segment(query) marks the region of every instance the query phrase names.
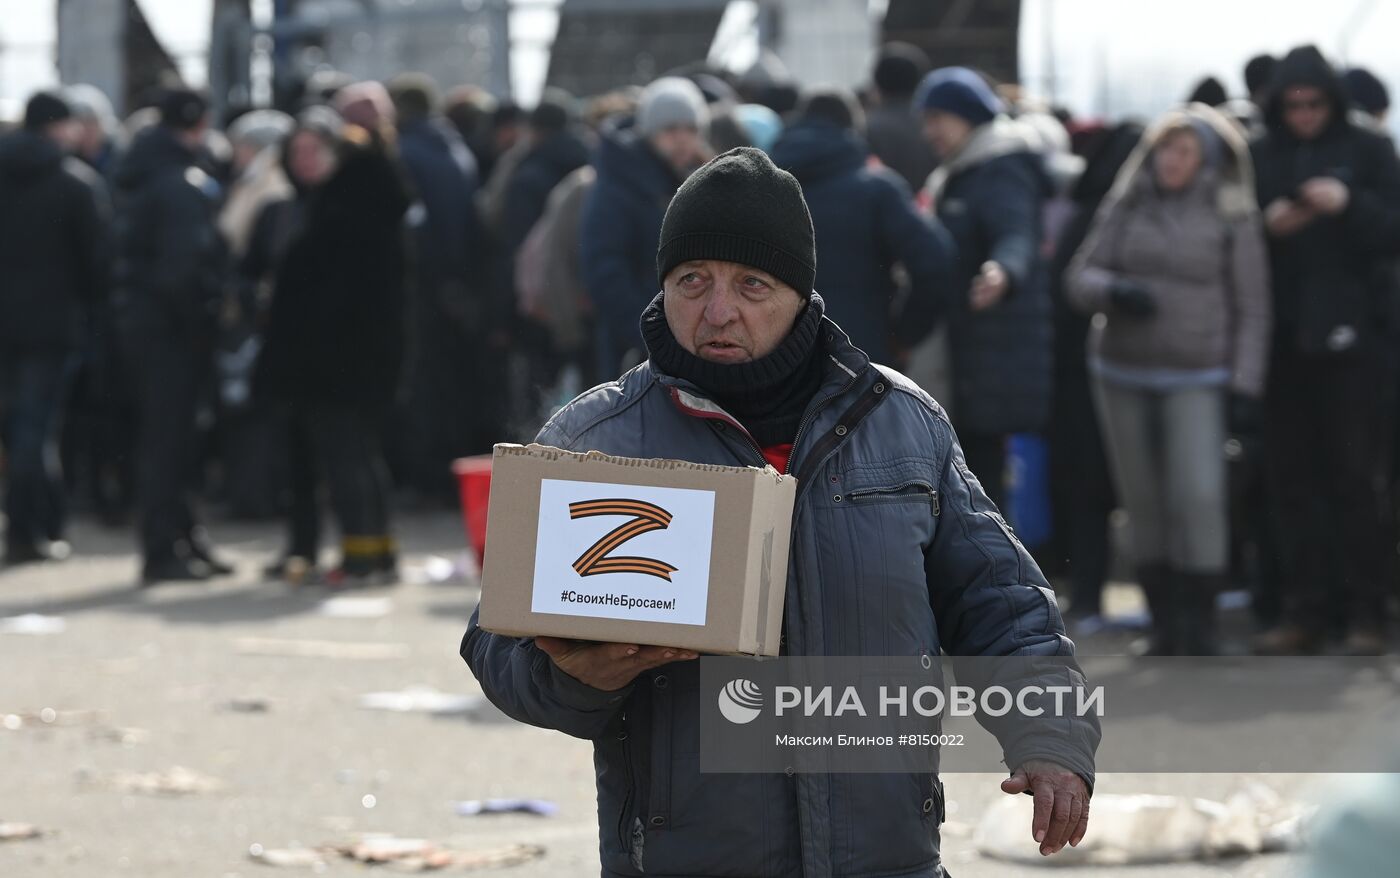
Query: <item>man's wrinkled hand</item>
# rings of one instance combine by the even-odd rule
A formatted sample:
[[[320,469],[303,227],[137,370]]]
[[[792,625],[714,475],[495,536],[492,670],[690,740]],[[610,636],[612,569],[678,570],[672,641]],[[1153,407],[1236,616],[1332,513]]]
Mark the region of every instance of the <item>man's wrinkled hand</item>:
[[[695,651],[677,648],[618,643],[602,643],[541,636],[535,638],[535,644],[546,653],[558,668],[586,685],[605,691],[615,691],[628,685],[642,672],[674,661],[693,660],[699,656]]]
[[[1029,760],[1000,785],[1004,793],[1020,794],[1030,791],[1034,797],[1034,812],[1032,824],[1032,836],[1040,846],[1040,853],[1046,857],[1061,850],[1066,843],[1076,847],[1086,834],[1089,816],[1089,792],[1082,778],[1060,765],[1044,760]]]

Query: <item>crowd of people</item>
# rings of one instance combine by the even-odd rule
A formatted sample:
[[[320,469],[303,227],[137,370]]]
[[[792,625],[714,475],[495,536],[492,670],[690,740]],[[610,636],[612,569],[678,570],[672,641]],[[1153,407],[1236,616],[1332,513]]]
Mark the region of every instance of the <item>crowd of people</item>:
[[[398,562],[392,511],[404,502],[452,503],[451,461],[531,437],[551,412],[593,383],[610,380],[646,357],[640,317],[657,293],[656,246],[668,204],[693,170],[735,146],[756,146],[799,180],[817,233],[816,291],[855,345],[934,391],[950,413],[971,471],[1005,509],[1010,437],[1033,434],[1047,441],[1054,535],[1035,551],[1063,581],[1069,617],[1087,623],[1098,616],[1111,563],[1110,513],[1127,510],[1132,565],[1152,612],[1151,653],[1214,653],[1216,594],[1234,585],[1253,589],[1259,653],[1382,653],[1396,589],[1395,438],[1400,310],[1400,162],[1385,129],[1386,87],[1365,69],[1338,71],[1312,46],[1250,60],[1241,99],[1210,78],[1157,120],[1082,119],[964,67],[935,69],[917,48],[886,45],[861,94],[694,67],[586,101],[550,88],[529,111],[468,86],[446,92],[414,73],[381,84],[324,72],[311,78],[295,114],[256,108],[214,126],[205,97],[181,86],[165,89],[123,122],[98,90],[83,85],[35,94],[0,148],[0,401],[5,467],[6,563],[63,558],[70,500],[117,526],[135,518],[146,584],[229,574],[199,520],[197,497],[242,518],[286,518],[287,548],[265,573],[292,582],[393,582]],[[341,536],[338,563],[321,568],[323,492]]]

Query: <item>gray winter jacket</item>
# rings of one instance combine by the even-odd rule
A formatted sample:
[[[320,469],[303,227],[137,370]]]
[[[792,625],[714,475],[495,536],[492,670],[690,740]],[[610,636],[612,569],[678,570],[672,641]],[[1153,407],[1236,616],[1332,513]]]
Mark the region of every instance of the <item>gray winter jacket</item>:
[[[1073,650],[1047,582],[970,473],[943,409],[903,375],[871,364],[833,322],[823,319],[827,379],[809,407],[790,464],[798,480],[783,641],[785,654],[826,656],[1071,655]],[[933,774],[700,774],[698,662],[678,662],[645,673],[620,692],[597,691],[559,671],[531,641],[490,634],[478,628],[474,616],[460,649],[490,701],[520,721],[594,741],[603,876],[940,877],[939,825],[944,815],[942,786]],[[765,466],[761,452],[741,426],[695,388],[642,364],[614,382],[593,389],[562,409],[541,431],[537,441],[566,449],[717,464]],[[1014,768],[1029,758],[1047,758],[1077,772],[1092,786],[1099,726],[1093,717],[1058,724],[1047,738],[1002,740],[1006,764]]]
[[[1271,328],[1271,310],[1267,254],[1259,214],[1253,199],[1253,177],[1248,149],[1227,120],[1208,108],[1196,104],[1185,110],[1173,111],[1150,130],[1121,173],[1113,194],[1101,209],[1087,241],[1073,259],[1066,276],[1067,297],[1081,311],[1106,313],[1090,337],[1090,354],[1108,365],[1138,370],[1203,371],[1221,369],[1233,391],[1257,397],[1263,394]],[[1150,156],[1165,134],[1190,124],[1192,118],[1216,129],[1222,156],[1218,167],[1203,168],[1185,192],[1166,196],[1157,189]],[[1150,319],[1119,315],[1110,307],[1109,291],[1120,278],[1140,283],[1154,296],[1159,311]]]

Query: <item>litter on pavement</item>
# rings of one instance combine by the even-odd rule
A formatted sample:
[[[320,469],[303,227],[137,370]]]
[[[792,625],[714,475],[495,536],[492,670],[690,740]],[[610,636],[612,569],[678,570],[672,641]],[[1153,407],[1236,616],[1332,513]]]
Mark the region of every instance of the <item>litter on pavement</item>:
[[[31,635],[52,635],[66,632],[67,624],[63,618],[38,614],[24,614],[0,619],[0,633]]]
[[[241,697],[228,700],[222,704],[222,709],[228,712],[250,714],[260,714],[270,712],[272,706],[270,700],[259,697]]]
[[[546,850],[539,845],[516,844],[470,851],[450,849],[422,839],[401,838],[385,834],[367,834],[348,842],[311,848],[266,849],[260,844],[251,845],[249,855],[254,861],[273,866],[297,867],[323,870],[333,862],[347,861],[370,865],[381,865],[394,872],[464,871],[501,868],[520,865],[542,858]]]
[[[83,726],[88,725],[103,725],[106,721],[106,712],[82,709],[78,710],[58,710],[51,708],[44,708],[36,713],[20,713],[0,714],[0,728],[11,731],[17,731],[24,729]]]
[[[0,822],[0,842],[15,841],[33,839],[41,837],[46,833],[34,824],[14,822]]]
[[[354,619],[369,619],[387,617],[393,610],[393,601],[389,597],[337,596],[320,603],[320,614],[331,618]]]
[[[453,806],[457,816],[473,816],[487,814],[525,813],[548,817],[556,815],[559,810],[558,803],[544,799],[512,798],[493,798],[491,799],[457,801]]]
[[[210,793],[223,789],[223,783],[218,779],[200,774],[180,766],[175,766],[165,771],[155,772],[132,772],[122,771],[99,773],[84,770],[79,772],[79,782],[123,792],[153,795],[186,795]]]
[[[442,716],[447,715],[469,715],[487,701],[484,696],[443,693],[430,687],[414,686],[395,692],[368,693],[360,697],[359,703],[362,708],[406,713],[415,712]]]
[[[1051,859],[1042,856],[1030,833],[1034,801],[1028,796],[1006,797],[989,809],[973,833],[974,845],[983,856],[1028,865],[1071,866],[1079,865],[1118,866],[1203,860],[1291,850],[1302,846],[1304,826],[1317,809],[1283,800],[1270,788],[1254,785],[1223,802],[1182,796],[1098,794],[1094,797],[1091,830],[1077,847],[1065,847]]]

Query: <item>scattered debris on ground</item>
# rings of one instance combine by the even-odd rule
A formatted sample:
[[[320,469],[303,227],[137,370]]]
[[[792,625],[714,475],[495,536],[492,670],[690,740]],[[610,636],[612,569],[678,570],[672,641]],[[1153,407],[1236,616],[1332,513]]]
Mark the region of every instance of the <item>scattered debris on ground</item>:
[[[130,747],[145,743],[150,740],[150,732],[146,730],[132,727],[103,726],[94,727],[89,732],[90,739],[95,741],[119,744]]]
[[[1303,843],[1303,828],[1317,809],[1284,800],[1269,788],[1255,784],[1222,802],[1185,796],[1099,794],[1094,797],[1090,831],[1076,848],[1067,846],[1052,858],[1042,857],[1030,833],[1034,802],[1030,796],[1013,796],[1001,800],[986,812],[973,834],[974,845],[983,856],[1025,864],[1064,866],[1085,865],[1116,866],[1206,860],[1298,849]]]
[[[394,604],[391,598],[383,597],[340,596],[329,598],[320,604],[319,611],[321,615],[332,618],[351,619],[370,619],[386,617],[392,612]]]
[[[361,708],[404,713],[424,713],[441,716],[450,715],[469,715],[487,702],[484,696],[445,693],[428,686],[412,686],[396,692],[379,692],[362,695],[359,700]]]
[[[36,713],[18,713],[0,714],[0,728],[11,731],[26,729],[104,725],[107,721],[107,714],[102,711],[85,709],[69,710],[57,710],[53,708],[44,708]]]
[[[298,867],[320,870],[339,860],[384,867],[397,872],[462,871],[510,867],[532,862],[544,856],[545,849],[539,845],[515,844],[476,850],[454,850],[423,839],[408,839],[386,834],[367,834],[347,842],[311,848],[266,849],[260,844],[251,845],[249,855],[254,861],[273,866]]]
[[[491,799],[458,801],[452,804],[457,816],[472,816],[490,814],[524,813],[547,817],[556,815],[559,811],[558,803],[545,799],[511,798],[495,798]]]
[[[249,714],[263,714],[271,712],[272,704],[269,699],[258,697],[238,697],[221,703],[221,709],[227,712]]]
[[[222,790],[224,785],[220,780],[193,771],[180,766],[175,766],[167,770],[156,772],[137,772],[119,771],[102,773],[89,770],[79,770],[78,775],[79,783],[129,793],[172,796],[213,793]]]
[[[33,824],[14,822],[0,822],[0,842],[16,841],[34,839],[44,836],[46,832]]]
[[[0,633],[11,634],[34,635],[40,636],[60,634],[66,631],[67,624],[64,618],[31,613],[0,619]]]

